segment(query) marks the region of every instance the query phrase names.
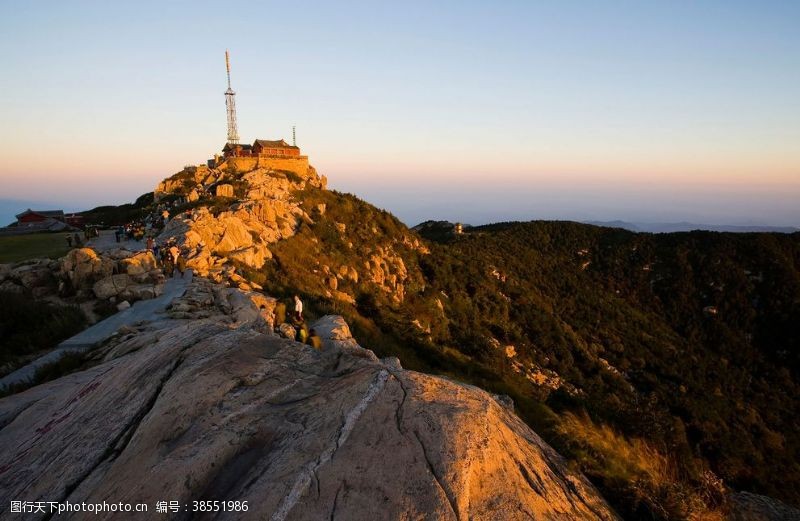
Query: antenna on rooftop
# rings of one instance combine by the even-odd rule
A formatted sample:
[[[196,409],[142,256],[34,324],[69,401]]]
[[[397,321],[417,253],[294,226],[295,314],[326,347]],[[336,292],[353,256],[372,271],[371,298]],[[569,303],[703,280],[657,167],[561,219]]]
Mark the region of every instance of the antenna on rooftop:
[[[292,129],[292,145],[295,146],[296,146],[296,128],[293,124]]]
[[[227,114],[227,142],[233,144],[239,144],[239,138],[237,125],[235,101],[235,92],[231,89],[229,51],[226,49],[225,53],[226,65],[228,88],[225,93]]]

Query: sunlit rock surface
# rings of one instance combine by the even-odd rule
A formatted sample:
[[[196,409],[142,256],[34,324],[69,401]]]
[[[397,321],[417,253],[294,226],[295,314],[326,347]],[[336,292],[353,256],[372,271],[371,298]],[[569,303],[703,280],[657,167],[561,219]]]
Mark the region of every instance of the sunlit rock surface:
[[[326,343],[322,351],[264,332],[258,303],[246,294],[199,280],[173,307],[172,316],[130,329],[104,348],[106,360],[92,368],[0,400],[0,511],[8,510],[11,500],[140,502],[177,501],[184,505],[200,499],[248,501],[248,512],[218,512],[220,518],[267,519],[616,519],[615,514],[584,477],[567,469],[565,462],[507,408],[481,389],[402,369],[396,360],[382,361],[359,354],[346,325],[339,317],[325,317],[315,325]]]

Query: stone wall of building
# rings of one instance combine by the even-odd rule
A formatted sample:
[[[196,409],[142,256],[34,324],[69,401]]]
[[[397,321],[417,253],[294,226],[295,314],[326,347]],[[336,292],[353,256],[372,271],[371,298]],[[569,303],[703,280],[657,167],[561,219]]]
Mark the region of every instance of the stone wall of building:
[[[291,158],[267,157],[262,156],[260,157],[230,157],[223,160],[218,167],[223,170],[233,163],[237,171],[244,172],[250,171],[256,168],[269,168],[275,170],[291,171],[305,178],[308,174],[309,165],[308,156],[300,156]]]

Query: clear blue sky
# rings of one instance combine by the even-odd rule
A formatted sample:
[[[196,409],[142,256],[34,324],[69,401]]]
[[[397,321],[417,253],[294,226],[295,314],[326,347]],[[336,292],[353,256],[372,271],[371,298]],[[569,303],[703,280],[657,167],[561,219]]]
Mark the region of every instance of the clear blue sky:
[[[304,2],[300,3],[112,2],[0,2],[0,49],[3,59],[0,81],[0,198],[41,202],[72,209],[130,201],[185,164],[200,163],[225,144],[224,49],[230,48],[242,139],[290,137],[292,124],[298,127],[298,143],[335,188],[350,191],[396,214],[411,225],[428,217],[475,222],[538,218],[659,220],[800,225],[800,2],[502,2]]]

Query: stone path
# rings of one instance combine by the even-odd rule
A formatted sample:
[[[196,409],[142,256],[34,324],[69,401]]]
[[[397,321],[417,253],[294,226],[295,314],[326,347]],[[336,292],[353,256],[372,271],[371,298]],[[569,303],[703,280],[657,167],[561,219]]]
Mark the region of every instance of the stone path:
[[[157,298],[138,301],[131,307],[101,321],[72,337],[62,342],[52,351],[0,379],[0,389],[13,385],[24,383],[34,380],[37,369],[57,362],[64,356],[69,353],[85,352],[103,342],[113,335],[120,327],[133,325],[146,320],[155,320],[157,314],[163,312],[167,306],[174,298],[182,296],[192,279],[192,271],[188,269],[183,277],[169,278],[165,284],[164,293]],[[112,233],[111,240],[116,244]]]
[[[114,230],[101,230],[99,237],[90,239],[85,245],[92,248],[99,253],[109,250],[119,248],[123,248],[132,251],[141,251],[145,249],[146,245],[144,241],[128,240],[124,239],[117,244]]]

